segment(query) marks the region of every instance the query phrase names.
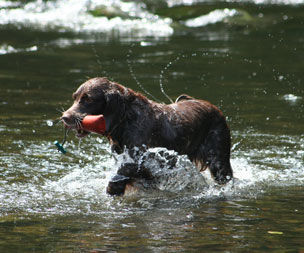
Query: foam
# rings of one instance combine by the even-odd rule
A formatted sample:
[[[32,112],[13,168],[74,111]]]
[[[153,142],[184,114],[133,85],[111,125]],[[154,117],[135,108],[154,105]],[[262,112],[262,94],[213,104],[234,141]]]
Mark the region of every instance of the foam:
[[[114,30],[124,35],[151,36],[159,37],[164,36],[169,36],[174,32],[170,26],[173,20],[166,18],[161,18],[146,11],[142,5],[130,2],[126,3],[122,1],[111,0],[97,1],[77,0],[63,1],[65,0],[51,1],[46,1],[38,0],[26,4],[21,8],[0,9],[0,24],[4,25],[11,24],[20,27],[26,27],[30,26],[37,29],[46,30],[57,30],[63,32],[70,31],[78,33],[107,33]],[[95,17],[88,13],[89,10],[93,10],[100,5],[108,7],[115,6],[131,18],[124,19],[117,17],[110,19],[106,17]]]

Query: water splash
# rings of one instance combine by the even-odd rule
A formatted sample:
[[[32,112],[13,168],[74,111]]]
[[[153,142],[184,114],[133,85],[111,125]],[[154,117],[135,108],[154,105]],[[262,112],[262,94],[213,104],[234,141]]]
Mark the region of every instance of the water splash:
[[[203,15],[199,17],[192,19],[187,20],[185,23],[186,26],[191,27],[196,27],[205,26],[209,24],[213,24],[219,22],[220,22],[230,17],[232,17],[240,14],[239,13],[237,10],[233,9],[227,9],[227,8],[223,10],[215,10],[206,15]]]
[[[292,105],[295,105],[298,101],[302,99],[302,97],[294,95],[295,94],[286,94],[281,98],[284,100],[287,102],[288,102]]]
[[[172,103],[174,103],[173,101],[166,93],[163,86],[163,80],[165,72],[169,69],[171,65],[172,67],[172,64],[180,60],[180,56],[178,56],[172,61],[171,61],[161,70],[159,78],[159,83],[162,94]]]
[[[94,44],[92,44],[91,47],[93,51],[95,58],[99,67],[101,71],[102,76],[108,76],[107,72],[102,68],[103,64],[102,66],[102,62],[99,54],[98,53]]]
[[[62,32],[91,33],[97,33],[117,31],[121,34],[127,35],[130,34],[140,36],[152,36],[154,37],[169,36],[174,32],[170,26],[172,22],[171,19],[159,17],[146,11],[143,5],[131,2],[125,2],[117,0],[103,1],[72,0],[68,1],[61,0],[55,1],[46,1],[38,0],[36,1],[27,3],[23,6],[19,8],[5,8],[0,10],[0,25],[6,25],[11,24],[19,28],[31,26],[36,29],[49,30],[58,30]],[[104,6],[108,8],[115,6],[131,18],[124,19],[120,17],[108,18],[103,16],[99,17],[95,17],[88,12],[100,6]]]
[[[300,5],[304,3],[303,0],[228,0],[225,2],[237,2],[246,3],[263,4],[282,5]],[[167,3],[169,7],[172,7],[178,5],[192,5],[204,2],[207,2],[204,0],[167,0]]]
[[[127,160],[129,162],[136,162],[141,165],[148,169],[153,179],[150,185],[154,189],[173,193],[177,193],[185,191],[189,192],[196,191],[202,191],[207,185],[205,180],[203,176],[192,163],[185,155],[179,156],[175,151],[164,148],[151,148],[141,154],[141,160],[135,161],[126,154],[118,156],[118,167]]]
[[[131,60],[130,61],[130,57],[133,53],[132,49],[130,48],[128,53],[127,56],[127,63],[129,70],[130,74],[137,85],[145,94],[149,96],[156,101],[161,102],[160,100],[156,98],[156,97],[146,90],[139,80],[137,78],[134,71]]]
[[[2,154],[0,165],[1,180],[0,197],[0,203],[1,207],[0,216],[15,212],[20,213],[39,213],[46,215],[74,213],[91,214],[98,214],[112,210],[113,206],[117,205],[117,200],[107,195],[105,190],[109,180],[115,175],[119,165],[126,157],[122,155],[114,158],[110,152],[110,147],[105,139],[97,137],[84,139],[80,147],[72,141],[67,144],[67,148],[73,152],[65,156],[57,152],[52,142],[39,143],[28,143],[21,141],[11,144],[19,146],[15,154]],[[272,187],[285,187],[304,184],[304,167],[303,163],[304,155],[304,136],[282,136],[280,140],[274,135],[251,132],[233,132],[233,139],[245,139],[234,147],[231,161],[234,172],[234,180],[223,186],[218,186],[211,177],[208,169],[200,174],[186,156],[177,156],[177,165],[173,170],[168,163],[161,169],[153,159],[144,159],[145,166],[149,166],[156,179],[155,183],[157,191],[146,192],[133,201],[148,206],[159,200],[176,202],[190,205],[213,198],[255,198]],[[155,153],[162,159],[161,152],[166,152],[171,155],[176,155],[176,152],[156,148],[147,151]],[[258,147],[256,142],[257,138],[263,145]]]
[[[159,81],[160,89],[162,93],[170,102],[170,103],[174,103],[174,102],[167,94],[164,89],[164,85],[163,83],[164,77],[166,73],[174,64],[178,62],[182,59],[184,59],[199,56],[197,55],[201,55],[197,52],[193,52],[190,54],[182,53],[178,54],[178,56],[171,61],[169,61],[166,65],[161,71],[159,77]],[[204,53],[203,54],[204,56]]]
[[[37,46],[33,46],[28,48],[15,48],[9,45],[5,44],[1,45],[0,46],[0,55],[10,54],[14,53],[27,52],[33,52],[38,50],[38,47]]]

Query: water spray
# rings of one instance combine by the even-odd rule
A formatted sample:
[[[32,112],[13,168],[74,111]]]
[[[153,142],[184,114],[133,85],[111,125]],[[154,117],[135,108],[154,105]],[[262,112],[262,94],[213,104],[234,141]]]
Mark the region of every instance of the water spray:
[[[143,86],[137,78],[134,71],[130,57],[133,53],[132,49],[129,49],[129,53],[127,55],[127,63],[129,70],[131,76],[137,85],[146,95],[151,97],[153,99],[158,102],[162,102],[154,96],[143,87]],[[132,44],[131,47],[134,47],[134,44]]]

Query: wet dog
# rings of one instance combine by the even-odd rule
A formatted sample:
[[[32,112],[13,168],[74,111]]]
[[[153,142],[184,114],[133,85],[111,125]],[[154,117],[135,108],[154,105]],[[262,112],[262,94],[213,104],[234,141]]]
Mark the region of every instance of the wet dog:
[[[163,104],[152,101],[140,94],[115,82],[110,81],[106,78],[97,77],[89,80],[82,84],[73,95],[74,103],[68,110],[63,113],[61,119],[67,128],[76,129],[78,137],[85,137],[88,133],[81,128],[81,120],[87,115],[96,115],[103,114],[106,122],[106,130],[105,135],[110,142],[113,152],[122,153],[126,148],[134,162],[122,164],[117,173],[108,185],[107,192],[112,195],[118,195],[123,194],[127,186],[132,184],[137,179],[153,180],[148,168],[144,167],[140,160],[141,150],[153,147],[162,147],[187,155],[200,171],[208,168],[216,182],[223,185],[230,180],[233,175],[230,163],[230,154],[231,142],[230,131],[223,114],[217,107],[206,101],[196,99],[187,95],[180,95],[173,104]]]

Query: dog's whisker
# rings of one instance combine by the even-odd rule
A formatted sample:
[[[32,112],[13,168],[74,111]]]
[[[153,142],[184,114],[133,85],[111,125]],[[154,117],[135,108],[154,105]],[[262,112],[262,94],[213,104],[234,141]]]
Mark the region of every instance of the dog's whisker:
[[[58,118],[55,119],[51,122],[54,122],[52,123],[56,125],[60,123],[61,121],[62,123],[62,119]]]
[[[64,112],[60,109],[56,108],[56,111],[62,113]]]
[[[63,109],[65,108],[63,107],[60,108],[56,108],[55,110],[61,113],[63,113],[67,110]]]
[[[77,128],[82,128],[82,123],[81,125],[82,119],[80,117],[76,117],[75,121]]]
[[[77,130],[78,129],[81,129],[82,128],[81,121],[78,119],[76,119],[76,123],[75,121],[76,125]]]

